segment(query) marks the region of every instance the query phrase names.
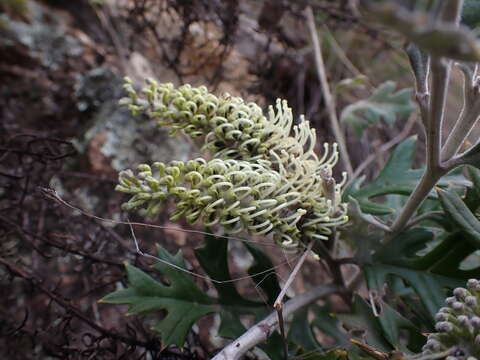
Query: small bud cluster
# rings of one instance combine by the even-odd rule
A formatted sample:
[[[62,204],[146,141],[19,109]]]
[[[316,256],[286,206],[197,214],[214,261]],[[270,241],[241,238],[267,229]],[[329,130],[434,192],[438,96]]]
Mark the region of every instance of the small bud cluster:
[[[308,122],[302,118],[299,125],[293,127],[293,116],[285,101],[277,101],[276,110],[270,106],[268,118],[264,116],[259,106],[253,103],[245,104],[242,99],[227,95],[217,97],[209,93],[205,87],[194,88],[189,85],[184,85],[176,89],[170,84],[158,84],[151,79],[143,92],[144,96],[139,96],[128,79],[125,87],[130,97],[120,100],[135,114],[142,113],[158,121],[159,126],[170,126],[174,131],[183,130],[192,137],[204,136],[203,150],[211,152],[215,158],[210,161],[198,159],[187,162],[156,163],[151,166],[141,164],[136,175],[130,169],[120,173],[117,190],[134,196],[123,206],[127,210],[137,210],[146,215],[154,218],[167,200],[173,200],[177,208],[171,217],[173,221],[184,215],[191,224],[200,219],[207,226],[221,224],[229,235],[245,230],[252,234],[264,235],[273,234],[275,240],[286,247],[297,246],[303,237],[326,240],[332,228],[348,221],[346,204],[341,203],[340,191],[345,179],[338,185],[332,177],[332,169],[338,160],[337,147],[324,144],[324,155],[319,159],[314,150],[316,137]]]
[[[480,281],[474,279],[470,279],[467,284],[467,289],[463,288],[456,288],[453,293],[453,296],[446,299],[446,306],[440,309],[436,316],[436,333],[430,334],[426,343],[423,348],[423,355],[431,355],[439,353],[448,353],[447,360],[476,360],[480,358],[480,309],[479,305],[480,297]]]

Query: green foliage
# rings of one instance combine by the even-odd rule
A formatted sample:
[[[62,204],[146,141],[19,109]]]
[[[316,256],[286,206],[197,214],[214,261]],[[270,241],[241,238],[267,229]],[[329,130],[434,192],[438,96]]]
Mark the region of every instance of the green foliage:
[[[477,28],[480,23],[480,1],[476,0],[465,0],[464,2],[462,14],[462,23],[468,26],[473,29]]]
[[[464,200],[466,205],[472,212],[476,212],[480,205],[480,170],[471,166],[467,166],[466,169],[469,178],[472,182],[472,186],[467,188]]]
[[[161,262],[154,266],[155,270],[165,276],[169,283],[168,285],[159,282],[141,270],[131,265],[126,265],[129,284],[129,288],[118,290],[103,298],[100,302],[114,304],[129,304],[129,313],[146,314],[165,310],[168,314],[153,328],[160,333],[165,346],[175,344],[182,348],[192,325],[201,317],[216,310],[216,304],[215,299],[207,295],[197,287],[189,275],[179,271],[171,266]],[[186,268],[181,251],[174,256],[170,255],[166,250],[159,248],[158,257],[162,260],[181,268]]]
[[[347,91],[348,90],[362,87],[363,85],[367,83],[368,79],[366,76],[362,75],[358,75],[358,76],[351,78],[347,78],[342,80],[336,84],[333,90],[333,93],[338,96],[340,94]]]
[[[386,304],[382,302],[379,315],[375,316],[370,306],[360,297],[356,296],[353,303],[353,308],[351,313],[339,315],[347,327],[354,328],[363,331],[363,338],[366,339],[366,343],[381,351],[388,352],[394,349],[399,349],[407,351],[410,345],[411,350],[418,350],[416,342],[421,335],[417,328],[401,315]],[[406,347],[402,342],[404,341],[400,335],[400,329],[406,329],[410,335]]]
[[[190,275],[177,268],[186,269],[185,261],[180,251],[174,256],[162,248],[158,248],[158,258],[162,261],[154,265],[153,269],[162,275],[162,282],[155,279],[141,270],[131,265],[126,265],[128,280],[128,287],[111,293],[102,299],[101,303],[120,304],[129,304],[129,313],[142,315],[162,311],[166,311],[166,316],[152,327],[160,334],[164,346],[175,345],[182,347],[193,324],[202,317],[210,313],[218,313],[222,317],[218,335],[224,337],[232,338],[240,335],[246,330],[239,319],[239,315],[253,314],[258,321],[270,311],[263,300],[253,301],[245,298],[239,294],[233,283],[228,269],[227,256],[228,241],[216,239],[212,236],[205,236],[205,247],[195,250],[196,257],[210,279],[215,280],[213,284],[218,293],[216,297],[209,296],[197,286]],[[272,268],[272,264],[266,255],[252,245],[247,245],[247,249],[254,258],[254,265],[249,269],[250,273],[258,273],[253,278],[265,292],[267,298],[272,299],[278,295],[279,286]],[[268,350],[272,358],[278,358],[278,347]],[[269,276],[267,282],[262,281],[265,276]]]
[[[377,177],[367,185],[363,187],[359,187],[365,178],[360,178],[347,189],[344,196],[351,196],[357,200],[363,212],[370,214],[379,215],[390,214],[396,210],[388,206],[370,201],[369,199],[377,196],[391,194],[398,194],[407,195],[412,192],[422,173],[421,169],[415,170],[411,169],[415,150],[416,137],[410,137],[398,145],[392,153],[385,166]]]
[[[435,56],[445,57],[460,61],[477,62],[480,60],[480,47],[477,42],[474,34],[466,27],[457,27],[451,24],[447,24],[441,21],[437,21],[428,13],[420,13],[407,11],[399,5],[392,2],[387,3],[372,7],[370,11],[372,18],[394,29],[402,34],[410,41],[414,43],[423,50]],[[476,7],[467,4],[465,11],[467,21],[476,22]]]
[[[351,338],[361,342],[366,342],[370,346],[382,352],[389,352],[395,349],[411,352],[419,351],[424,342],[424,337],[417,327],[387,304],[382,302],[379,316],[374,315],[370,306],[359,296],[355,296],[351,311],[347,313],[332,314],[327,307],[311,306],[315,319],[310,323],[307,318],[307,311],[301,311],[295,315],[289,335],[289,340],[307,350],[314,352],[328,353],[332,350],[319,344],[314,334],[314,328],[329,336],[336,341],[336,348],[348,349],[348,353],[362,353],[352,346]],[[407,330],[408,336],[406,344],[401,331]]]
[[[357,179],[344,193],[344,198],[350,196],[356,199],[362,211],[367,214],[380,215],[386,215],[394,213],[400,209],[391,206],[387,203],[383,204],[369,200],[384,195],[410,195],[420,180],[425,169],[412,169],[416,145],[417,138],[413,136],[403,141],[395,148],[378,177],[365,186],[361,187],[364,177]],[[457,170],[439,180],[437,186],[447,186],[453,183],[460,185],[468,185],[471,183],[463,177]],[[432,198],[437,198],[433,191],[428,195]]]
[[[321,347],[314,335],[314,328],[334,339],[337,344],[335,348],[347,349],[349,356],[367,355],[351,344],[352,338],[361,343],[365,342],[378,351],[387,353],[395,349],[400,349],[408,352],[420,350],[425,338],[414,325],[388,305],[383,303],[379,316],[375,316],[370,306],[359,296],[355,296],[352,305],[351,311],[347,313],[333,314],[326,307],[312,306],[312,311],[316,318],[309,324],[307,317],[307,311],[298,312],[292,322],[292,326],[289,336],[289,340],[314,353],[321,353],[324,358],[326,354],[333,358],[340,357],[342,353],[334,353],[332,349]],[[400,330],[406,330],[409,334],[406,345]]]
[[[445,291],[461,285],[468,279],[478,274],[478,270],[461,270],[461,264],[465,257],[477,251],[466,239],[457,233],[443,236],[434,243],[434,234],[426,228],[416,228],[401,234],[376,252],[373,263],[366,266],[365,271],[369,288],[376,291],[380,295],[384,295],[385,284],[392,284],[393,278],[398,277],[402,279],[406,287],[410,288],[414,292],[408,292],[408,302],[415,305],[412,310],[422,312],[421,317],[430,319],[432,324],[434,316],[441,306],[446,295]]]
[[[387,81],[379,86],[368,99],[358,101],[358,102],[351,104],[344,108],[341,114],[341,121],[345,123],[352,128],[357,135],[361,136],[366,128],[371,125],[379,123],[382,120],[389,125],[393,125],[398,118],[407,118],[416,108],[412,100],[412,89],[405,89],[395,92],[396,84],[392,81]]]
[[[457,226],[463,231],[473,246],[480,249],[480,222],[474,215],[462,200],[457,193],[451,190],[450,191],[438,189],[438,192],[441,203],[445,213],[449,215]]]

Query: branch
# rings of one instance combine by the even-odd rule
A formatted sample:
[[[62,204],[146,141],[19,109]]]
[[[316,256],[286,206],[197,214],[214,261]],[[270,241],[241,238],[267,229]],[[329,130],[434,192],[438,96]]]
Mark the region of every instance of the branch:
[[[441,20],[445,22],[451,22],[458,25],[460,20],[462,10],[463,6],[464,0],[450,0],[444,2],[444,8],[442,9],[442,13]]]
[[[400,214],[394,222],[391,228],[392,233],[397,233],[403,230],[417,209],[425,199],[440,178],[451,169],[441,165],[440,160],[441,132],[443,120],[450,73],[451,61],[446,62],[438,58],[432,58],[431,71],[432,69],[432,95],[426,124],[426,149],[427,165],[421,180],[417,185],[414,191],[410,196]]]
[[[0,222],[3,222],[15,228],[19,236],[24,240],[34,246],[27,236],[40,240],[44,243],[61,250],[68,252],[68,253],[78,255],[90,260],[91,261],[97,263],[101,263],[116,266],[123,269],[124,267],[124,263],[119,262],[107,259],[87,252],[81,249],[64,244],[60,242],[49,237],[43,236],[33,232],[27,230],[23,228],[18,224],[5,217],[0,216]],[[40,252],[37,248],[36,250]]]
[[[434,172],[440,167],[441,133],[445,110],[446,100],[450,75],[451,61],[434,57],[436,58],[432,58],[432,94],[426,130],[427,154],[427,172]]]
[[[443,164],[446,167],[452,168],[463,165],[470,165],[475,167],[480,168],[480,140],[478,140],[476,144],[463,153],[455,156],[450,159]]]
[[[409,58],[411,67],[414,74],[416,85],[416,100],[419,105],[421,118],[425,127],[427,121],[430,96],[428,80],[430,69],[430,57],[413,43],[410,43],[404,48]]]
[[[416,116],[411,116],[408,120],[406,124],[403,128],[401,132],[393,138],[379,147],[376,151],[368,156],[355,170],[353,174],[348,181],[344,187],[345,190],[351,185],[354,180],[358,178],[365,169],[376,159],[380,156],[384,154],[389,150],[405,139],[410,133],[416,121]]]
[[[459,66],[464,74],[464,103],[459,118],[456,122],[452,131],[449,135],[443,148],[442,149],[441,158],[444,162],[450,159],[456,154],[476,123],[480,115],[480,104],[479,91],[480,89],[477,77],[477,64],[473,70],[466,64],[464,64]]]
[[[308,244],[307,248],[295,266],[280,293],[277,297],[274,303],[274,308],[276,309],[278,318],[281,335],[284,340],[284,355],[286,360],[288,357],[288,343],[286,339],[284,324],[283,307],[284,307],[283,302],[284,297],[300,269],[303,265],[305,261],[307,256],[310,252],[312,248],[314,241],[312,241]]]
[[[246,332],[227,346],[211,360],[234,360],[238,359],[249,350],[258,344],[266,340],[278,326],[278,321],[277,312],[272,312],[269,316],[252,327]],[[285,303],[283,310],[283,315],[286,317],[312,302],[333,293],[338,290],[337,286],[330,284],[318,286],[305,293],[299,295]]]
[[[356,76],[364,76],[364,74],[352,63],[348,57],[345,52],[339,44],[332,33],[328,28],[327,24],[323,23],[322,27],[324,31],[327,36],[329,44],[335,53],[338,58],[349,71]],[[373,87],[370,82],[369,78],[365,78],[368,86]]]
[[[322,92],[329,117],[330,123],[335,139],[339,146],[342,162],[349,176],[353,175],[353,170],[350,158],[347,150],[345,137],[340,127],[335,107],[335,103],[330,90],[327,78],[319,40],[317,30],[315,24],[313,12],[311,7],[306,7],[306,13],[307,21],[312,39],[316,64],[316,67],[320,83],[322,88]]]
[[[106,337],[118,340],[126,344],[133,346],[140,346],[146,349],[158,351],[158,345],[154,342],[147,342],[139,340],[135,338],[130,338],[109,330],[99,325],[89,316],[80,311],[78,308],[73,306],[70,301],[65,299],[60,295],[50,290],[45,286],[43,285],[43,281],[34,274],[28,273],[9,261],[0,256],[0,264],[6,267],[12,275],[17,276],[31,283],[35,287],[68,312],[72,314],[85,323],[90,327]]]
[[[426,136],[426,159],[427,165],[421,180],[407,201],[399,216],[395,220],[391,228],[392,233],[397,233],[403,230],[415,213],[418,208],[428,195],[439,179],[455,166],[455,163],[451,162],[447,165],[441,163],[440,155],[441,151],[441,133],[446,103],[452,61],[450,60],[437,57],[432,57],[431,61],[432,85],[432,93],[428,108],[426,111],[426,122],[424,121]],[[453,0],[445,3],[442,15],[442,20],[446,22],[452,23],[458,26],[463,0]]]

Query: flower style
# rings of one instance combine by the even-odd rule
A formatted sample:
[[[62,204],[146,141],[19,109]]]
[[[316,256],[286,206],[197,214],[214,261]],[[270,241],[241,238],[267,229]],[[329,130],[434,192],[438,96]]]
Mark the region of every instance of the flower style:
[[[240,158],[245,160],[258,159],[260,154],[267,151],[263,143],[268,135],[265,131],[268,122],[259,106],[253,103],[244,104],[243,99],[226,94],[222,97],[218,97],[208,92],[207,88],[203,86],[195,88],[187,84],[175,89],[172,84],[158,84],[153,80],[147,80],[148,86],[142,90],[143,98],[136,93],[130,80],[127,77],[124,87],[129,95],[128,98],[121,99],[120,103],[128,106],[133,115],[142,113],[157,121],[159,127],[167,126],[172,128],[171,134],[175,134],[178,130],[182,130],[192,137],[205,136],[205,144],[202,150],[212,152],[216,157]]]
[[[433,355],[443,353],[447,354],[441,357],[450,360],[474,360],[480,358],[480,310],[479,306],[480,294],[480,281],[474,279],[470,279],[467,284],[467,289],[463,288],[456,288],[453,293],[453,296],[446,299],[446,307],[442,307],[436,315],[436,328],[437,332],[429,335],[427,342],[423,348],[423,355]]]
[[[143,97],[139,96],[134,89],[130,79],[126,78],[125,88],[129,96],[120,100],[121,105],[127,105],[133,115],[144,114],[150,118],[156,120],[159,127],[172,127],[171,134],[175,134],[178,130],[182,130],[192,137],[204,136],[204,145],[201,150],[211,152],[214,158],[235,159],[254,161],[262,158],[276,162],[279,158],[272,158],[271,151],[275,152],[282,159],[287,154],[300,158],[317,160],[313,148],[316,142],[315,132],[303,118],[299,126],[293,126],[293,115],[285,100],[277,100],[276,107],[276,113],[273,105],[269,107],[268,118],[264,116],[260,107],[254,103],[244,103],[243,99],[226,94],[218,97],[208,92],[207,88],[203,86],[195,88],[188,84],[175,89],[172,84],[158,84],[153,80],[147,80],[148,86],[142,90]],[[294,136],[290,136],[293,127]],[[308,147],[304,153],[304,146]]]
[[[173,199],[177,207],[170,219],[175,220],[183,216],[191,223],[201,220],[207,226],[221,224],[227,233],[232,234],[245,230],[252,234],[262,235],[273,234],[274,239],[285,247],[296,247],[305,238],[326,240],[332,228],[348,221],[346,204],[341,203],[340,191],[345,179],[338,185],[332,177],[332,169],[338,160],[337,146],[324,144],[324,154],[320,159],[314,152],[316,139],[315,132],[302,117],[299,125],[293,126],[292,112],[285,101],[278,100],[275,109],[270,107],[267,119],[259,106],[253,103],[245,104],[242,99],[227,95],[217,97],[209,93],[205,87],[194,88],[189,85],[184,85],[176,89],[170,84],[158,84],[151,79],[143,91],[144,97],[139,97],[128,78],[125,87],[130,97],[120,100],[135,114],[142,113],[158,121],[159,126],[170,126],[174,132],[182,130],[193,137],[204,136],[203,150],[213,153],[214,160],[195,159],[186,163],[178,161],[167,164],[140,165],[136,175],[130,170],[120,172],[118,190],[134,196],[123,206],[127,210],[138,210],[148,216],[156,216],[166,200]]]

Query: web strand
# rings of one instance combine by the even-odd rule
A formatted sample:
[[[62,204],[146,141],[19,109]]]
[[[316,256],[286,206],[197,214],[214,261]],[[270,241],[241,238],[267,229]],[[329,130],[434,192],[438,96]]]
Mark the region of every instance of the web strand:
[[[214,233],[199,230],[178,228],[161,225],[150,224],[139,222],[134,222],[110,219],[104,218],[90,213],[80,208],[69,203],[59,196],[56,190],[50,188],[38,187],[44,196],[80,213],[85,216],[100,221],[115,224],[140,226],[159,229],[176,231],[180,232],[203,235],[209,235],[224,239],[244,242],[249,243],[259,243],[264,246],[273,247],[277,247],[279,245],[264,241],[250,240],[245,238],[226,235],[218,234],[212,234]]]
[[[209,235],[228,240],[234,240],[251,243],[257,243],[257,241],[249,240],[244,238],[213,234],[212,233],[199,230],[183,229],[159,225],[149,224],[138,222],[124,221],[104,218],[90,213],[80,208],[69,203],[60,197],[60,195],[53,189],[39,187],[44,196],[80,213],[85,216],[99,221],[116,224],[128,225],[134,242],[136,253],[144,257],[149,258],[195,277],[218,284],[234,283],[242,280],[251,279],[254,277],[266,274],[265,278],[275,273],[275,270],[286,264],[290,264],[290,261],[295,260],[303,255],[302,254],[294,255],[291,259],[287,259],[279,264],[268,269],[254,274],[239,277],[227,280],[217,280],[213,279],[208,276],[201,275],[171,263],[158,257],[145,252],[141,249],[133,228],[135,226],[139,226],[171,230],[204,235]],[[269,245],[277,247],[278,245],[267,244]]]
[[[169,266],[175,269],[183,272],[193,276],[199,278],[210,281],[213,283],[220,284],[232,283],[251,278],[265,274],[269,275],[274,274],[274,270],[286,264],[287,262],[281,263],[266,270],[250,275],[243,276],[228,280],[217,280],[213,279],[208,276],[201,275],[183,268],[177,265],[171,263],[156,256],[143,252],[135,235],[134,230],[132,224],[130,224],[130,229],[137,253],[145,257],[150,258]],[[294,257],[295,259],[303,255],[299,255]]]

